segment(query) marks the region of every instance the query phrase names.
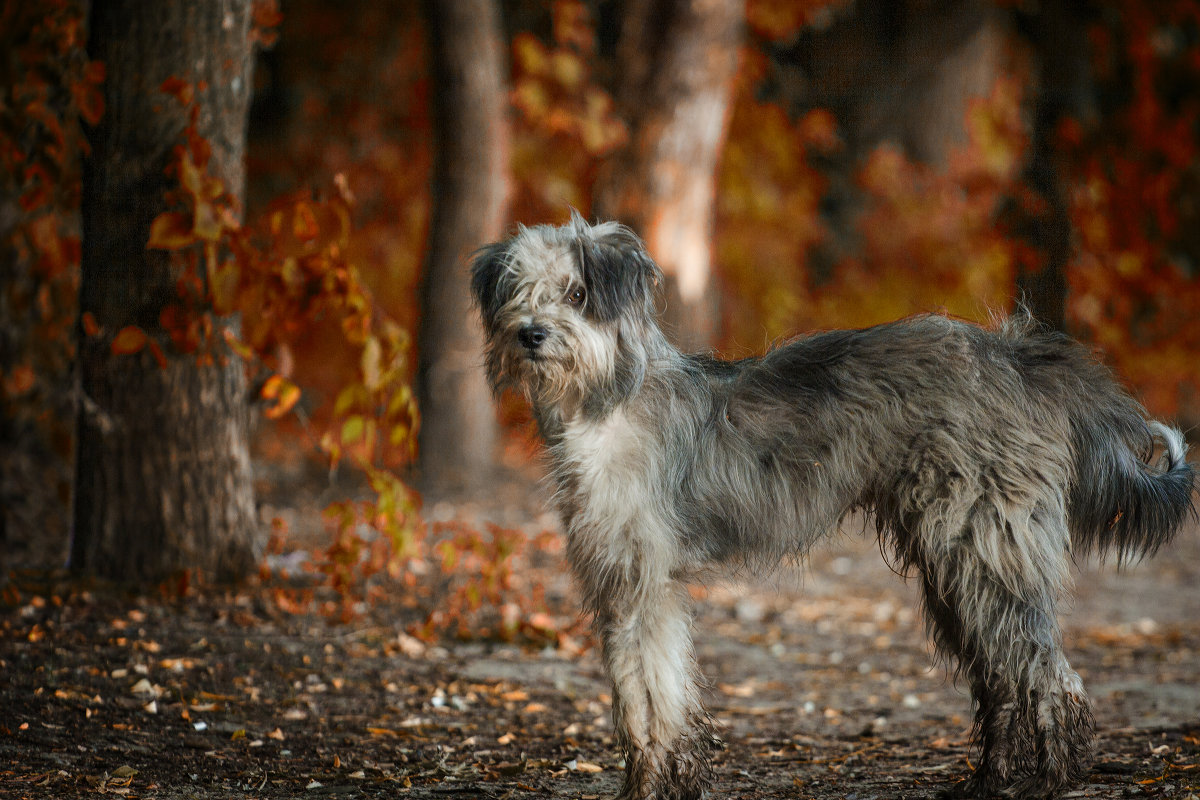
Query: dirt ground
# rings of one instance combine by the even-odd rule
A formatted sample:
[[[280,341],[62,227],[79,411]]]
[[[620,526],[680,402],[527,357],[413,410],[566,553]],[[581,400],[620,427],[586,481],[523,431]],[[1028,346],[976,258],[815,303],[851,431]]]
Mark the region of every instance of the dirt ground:
[[[0,607],[0,796],[18,798],[90,797],[103,794],[171,799],[368,797],[597,798],[615,795],[623,768],[612,741],[609,690],[592,647],[537,649],[480,641],[423,643],[404,632],[420,610],[384,605],[346,626],[284,614],[253,591],[165,600],[69,588],[50,572],[19,575],[6,586],[16,602]],[[699,658],[712,684],[710,702],[728,746],[717,758],[716,798],[930,798],[971,771],[968,697],[930,658],[912,588],[888,569],[871,537],[849,534],[815,556],[806,568],[743,587],[717,587],[701,598],[695,628]],[[1086,564],[1078,573],[1078,598],[1065,617],[1068,652],[1095,701],[1100,734],[1096,763],[1073,797],[1197,797],[1200,788],[1200,531],[1192,527],[1153,561],[1123,570]],[[543,564],[546,583],[562,582],[562,564]]]

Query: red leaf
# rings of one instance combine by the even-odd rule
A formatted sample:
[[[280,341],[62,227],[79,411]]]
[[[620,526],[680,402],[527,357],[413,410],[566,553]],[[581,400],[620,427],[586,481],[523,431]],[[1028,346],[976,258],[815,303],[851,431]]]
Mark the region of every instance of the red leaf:
[[[111,345],[111,352],[116,355],[137,353],[147,345],[147,337],[145,332],[137,326],[130,325],[125,327],[115,336]]]
[[[100,330],[99,324],[97,322],[94,315],[90,312],[84,312],[81,316],[81,321],[84,332],[88,336],[94,336],[98,334]]]
[[[176,76],[173,76],[166,79],[160,86],[160,91],[172,95],[179,101],[181,105],[190,105],[194,99],[194,88],[191,84]]]
[[[166,370],[168,366],[168,362],[161,348],[155,340],[147,340],[148,349],[161,369]]]
[[[103,115],[105,108],[104,95],[100,88],[105,74],[104,64],[100,62],[90,62],[85,68],[82,80],[72,83],[71,88],[72,96],[81,118],[90,125],[94,126],[98,124]]]

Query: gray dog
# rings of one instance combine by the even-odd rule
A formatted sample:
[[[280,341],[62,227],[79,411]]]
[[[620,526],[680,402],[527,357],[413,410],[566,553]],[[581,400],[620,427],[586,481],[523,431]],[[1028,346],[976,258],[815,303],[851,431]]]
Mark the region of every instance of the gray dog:
[[[614,722],[628,764],[621,798],[699,798],[712,780],[710,751],[719,744],[705,706],[691,642],[687,584],[725,568],[766,567],[804,554],[853,510],[868,512],[899,561],[919,576],[928,626],[939,653],[954,660],[973,692],[980,766],[952,791],[973,796],[1051,797],[1085,773],[1095,725],[1081,681],[1064,656],[1055,607],[1068,585],[1071,557],[1090,552],[1127,558],[1155,552],[1189,516],[1194,477],[1180,432],[1145,419],[1143,410],[1081,346],[1019,318],[989,330],[940,316],[921,316],[862,330],[835,331],[799,338],[758,357],[729,362],[675,350],[655,321],[653,294],[661,274],[634,233],[612,222],[591,226],[577,215],[563,227],[521,227],[513,238],[481,249],[473,265],[473,290],[487,334],[487,371],[495,389],[513,387],[527,396],[547,445],[572,568],[602,644],[603,661],[613,684]],[[1166,447],[1158,467],[1147,466],[1156,433]]]

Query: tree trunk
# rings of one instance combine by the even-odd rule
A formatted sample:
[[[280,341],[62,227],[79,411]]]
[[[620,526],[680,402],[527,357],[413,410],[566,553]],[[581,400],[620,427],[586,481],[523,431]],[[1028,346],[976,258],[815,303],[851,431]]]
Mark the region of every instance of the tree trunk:
[[[617,48],[618,80],[615,99],[632,132],[629,144],[606,167],[596,189],[596,212],[602,219],[619,219],[642,235],[667,277],[664,323],[668,332],[684,350],[711,348],[719,331],[719,316],[711,284],[713,212],[717,161],[727,131],[733,79],[736,73],[743,4],[734,0],[643,0],[629,4]]]
[[[493,0],[429,0],[426,5],[431,49],[435,151],[428,258],[421,293],[418,388],[422,420],[419,438],[421,488],[431,497],[480,488],[490,479],[498,428],[482,366],[482,332],[471,304],[467,261],[475,249],[501,236],[507,213],[508,167],[507,86],[498,12]]]
[[[106,115],[90,137],[92,152],[85,165],[82,203],[83,231],[80,306],[100,323],[101,335],[82,337],[79,360],[81,399],[78,430],[75,526],[70,559],[73,569],[113,579],[149,584],[188,569],[222,581],[243,576],[256,566],[262,543],[255,516],[247,440],[248,414],[242,365],[235,358],[202,367],[194,355],[169,354],[163,369],[148,354],[112,355],[111,336],[126,325],[137,325],[161,342],[160,311],[175,298],[179,264],[165,252],[146,250],[151,220],[168,207],[164,194],[173,187],[164,172],[186,124],[186,111],[159,87],[173,75],[195,85],[200,110],[199,133],[213,145],[210,169],[239,201],[243,196],[246,118],[251,89],[250,0],[215,0],[198,4],[182,0],[96,0],[91,9],[89,50],[92,58],[106,63]]]
[[[1066,272],[1072,253],[1072,233],[1067,192],[1055,152],[1055,134],[1063,118],[1090,119],[1096,113],[1091,101],[1095,90],[1090,64],[1089,25],[1096,11],[1085,5],[1058,0],[1038,5],[1032,14],[1019,17],[1021,29],[1032,48],[1037,69],[1034,85],[1033,120],[1029,157],[1024,176],[1026,183],[1044,202],[1040,209],[1019,211],[1016,228],[1039,256],[1038,263],[1024,266],[1017,278],[1018,298],[1041,323],[1060,331],[1066,328],[1066,306],[1068,290]]]

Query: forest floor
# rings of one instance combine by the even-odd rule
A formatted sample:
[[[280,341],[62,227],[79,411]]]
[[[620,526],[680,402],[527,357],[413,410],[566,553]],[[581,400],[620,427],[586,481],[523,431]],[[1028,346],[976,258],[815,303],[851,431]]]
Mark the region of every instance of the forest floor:
[[[562,637],[567,645],[542,648],[484,641],[421,641],[405,632],[427,612],[408,603],[383,603],[345,625],[280,611],[263,589],[165,599],[73,587],[53,572],[15,574],[4,587],[10,602],[0,606],[0,797],[275,798],[371,797],[600,798],[616,794],[623,769],[612,738],[609,691],[595,649],[582,637]],[[839,537],[804,567],[744,586],[712,588],[699,599],[695,630],[699,660],[712,685],[709,700],[727,746],[716,758],[715,798],[930,798],[971,772],[969,700],[962,688],[932,663],[912,585],[890,572],[871,535]],[[1085,565],[1077,571],[1077,599],[1064,616],[1068,653],[1095,701],[1099,735],[1096,761],[1073,797],[1197,797],[1200,788],[1200,530],[1191,527],[1153,560],[1130,568]],[[554,557],[529,567],[546,586],[564,585],[562,561]]]

